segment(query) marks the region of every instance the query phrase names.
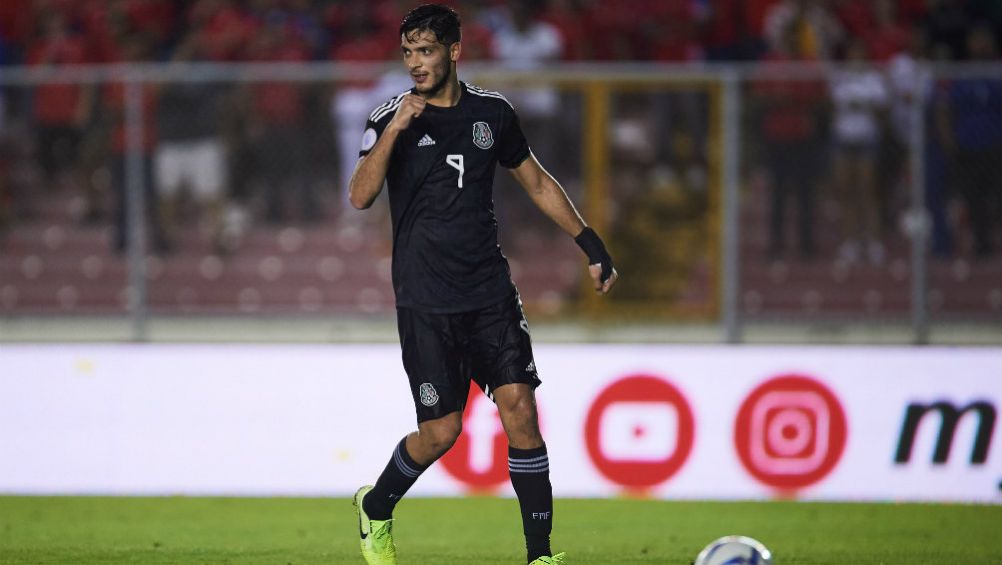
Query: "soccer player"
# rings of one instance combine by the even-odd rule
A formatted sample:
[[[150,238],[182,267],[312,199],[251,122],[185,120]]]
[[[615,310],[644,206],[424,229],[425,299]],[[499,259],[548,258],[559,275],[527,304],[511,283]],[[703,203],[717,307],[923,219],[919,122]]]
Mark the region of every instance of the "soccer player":
[[[370,115],[362,140],[360,156],[349,184],[350,202],[358,209],[368,208],[387,182],[394,236],[392,279],[395,291],[402,355],[416,409],[418,430],[401,439],[375,485],[362,487],[353,498],[359,520],[362,554],[369,565],[394,565],[396,561],[392,532],[394,507],[425,469],[445,453],[458,438],[471,378],[495,401],[509,444],[509,473],[521,510],[529,564],[534,565],[564,564],[564,554],[551,555],[552,496],[547,451],[538,426],[534,389],[540,384],[531,348],[529,330],[506,258],[500,250],[491,193],[496,162],[509,169],[537,206],[576,241],[588,257],[595,292],[606,294],[619,277],[600,237],[587,227],[559,184],[540,165],[528,147],[514,109],[502,95],[459,81],[456,66],[461,53],[460,18],[450,7],[426,4],[408,13],[400,27],[402,55],[415,87],[378,106]]]

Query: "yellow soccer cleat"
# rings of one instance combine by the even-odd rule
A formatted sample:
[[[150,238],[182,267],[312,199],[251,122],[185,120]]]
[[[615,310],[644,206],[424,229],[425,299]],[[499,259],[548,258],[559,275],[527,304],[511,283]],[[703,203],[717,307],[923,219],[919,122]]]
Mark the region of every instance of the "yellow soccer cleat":
[[[372,490],[373,486],[364,486],[357,491],[352,502],[359,520],[360,546],[362,555],[368,565],[397,565],[396,553],[392,535],[392,527],[393,519],[385,520],[370,520],[363,509],[362,500],[367,493]]]
[[[542,556],[529,563],[529,565],[566,565],[565,559],[566,557],[566,553],[562,552],[552,556]]]

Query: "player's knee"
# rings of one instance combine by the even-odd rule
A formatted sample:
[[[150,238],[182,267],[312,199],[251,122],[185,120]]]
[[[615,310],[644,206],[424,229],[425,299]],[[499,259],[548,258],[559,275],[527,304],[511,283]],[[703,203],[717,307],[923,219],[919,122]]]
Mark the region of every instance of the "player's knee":
[[[513,427],[522,428],[536,428],[537,416],[535,398],[530,394],[518,396],[503,405],[499,405],[500,416]]]
[[[430,425],[422,427],[421,434],[423,442],[428,449],[438,455],[443,454],[451,448],[455,443],[462,431],[462,424],[460,419],[445,418]]]
[[[430,439],[429,446],[431,450],[440,456],[449,450],[454,445],[457,440],[459,435],[459,431],[448,430],[432,436]]]

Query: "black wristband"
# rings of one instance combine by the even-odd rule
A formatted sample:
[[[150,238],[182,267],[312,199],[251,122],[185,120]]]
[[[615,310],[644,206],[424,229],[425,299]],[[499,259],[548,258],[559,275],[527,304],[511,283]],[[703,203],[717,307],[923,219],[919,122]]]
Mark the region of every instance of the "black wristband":
[[[575,237],[575,241],[587,256],[590,265],[600,264],[602,269],[601,272],[601,282],[606,282],[611,275],[613,268],[613,262],[611,257],[607,251],[603,242],[596,232],[591,227],[586,227],[580,234]]]

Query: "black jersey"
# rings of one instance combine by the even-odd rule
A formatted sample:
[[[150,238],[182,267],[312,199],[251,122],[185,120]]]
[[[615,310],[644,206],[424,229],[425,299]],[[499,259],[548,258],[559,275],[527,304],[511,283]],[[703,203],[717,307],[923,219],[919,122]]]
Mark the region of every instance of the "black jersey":
[[[462,83],[459,102],[453,107],[425,106],[424,110],[397,139],[391,155],[387,175],[394,238],[392,272],[397,306],[438,313],[451,313],[477,310],[508,298],[514,290],[509,267],[498,243],[498,228],[493,206],[493,181],[497,162],[508,168],[517,167],[531,154],[513,107],[500,94]],[[370,116],[363,137],[361,155],[367,155],[397,110],[405,92],[376,108]]]

